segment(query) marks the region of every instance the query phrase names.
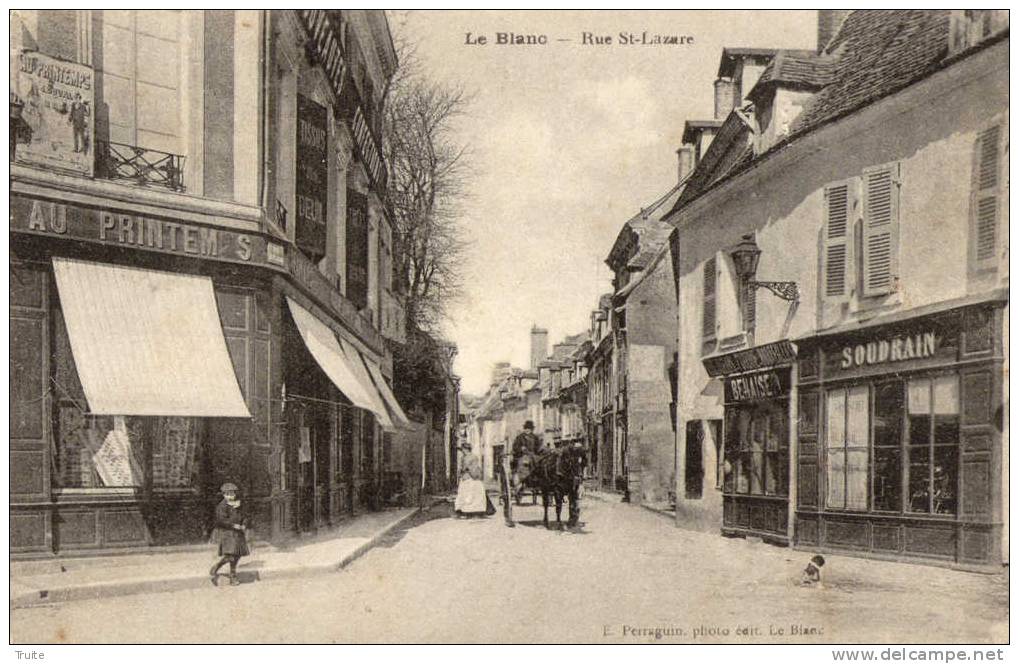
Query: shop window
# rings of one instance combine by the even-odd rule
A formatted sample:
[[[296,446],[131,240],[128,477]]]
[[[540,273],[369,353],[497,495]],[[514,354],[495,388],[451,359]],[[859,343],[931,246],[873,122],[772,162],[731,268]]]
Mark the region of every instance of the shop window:
[[[726,421],[723,491],[740,494],[784,496],[788,494],[788,431],[785,408],[774,404],[761,403],[750,406],[728,409]]]
[[[908,512],[955,515],[957,508],[959,417],[959,389],[957,376],[943,376],[932,379],[910,380],[907,391],[908,432]]]

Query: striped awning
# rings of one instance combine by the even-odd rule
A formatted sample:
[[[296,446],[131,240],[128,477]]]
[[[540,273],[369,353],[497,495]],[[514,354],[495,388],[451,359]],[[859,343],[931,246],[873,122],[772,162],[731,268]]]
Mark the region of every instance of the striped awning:
[[[400,405],[391,389],[385,380],[379,365],[365,357],[366,365],[373,380],[378,390],[390,411],[393,421],[397,426],[407,428],[410,423],[408,418]]]
[[[375,413],[382,427],[389,431],[394,431],[396,427],[388,412],[384,402],[369,373],[362,355],[359,350],[350,343],[341,338],[340,343],[357,377],[372,400],[372,406],[370,410]]]
[[[374,412],[376,408],[375,399],[358,376],[355,365],[347,356],[333,331],[309,311],[289,297],[286,297],[288,306],[300,334],[309,352],[335,386],[357,407]]]
[[[91,413],[101,415],[218,417],[250,417],[226,345],[218,313],[212,281],[209,277],[136,268],[55,257],[53,263],[59,298],[77,371]]]

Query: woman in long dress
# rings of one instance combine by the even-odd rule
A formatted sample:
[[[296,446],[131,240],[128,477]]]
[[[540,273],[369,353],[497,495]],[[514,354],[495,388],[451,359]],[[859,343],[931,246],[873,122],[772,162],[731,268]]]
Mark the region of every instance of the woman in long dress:
[[[458,490],[454,505],[455,515],[459,518],[465,518],[475,516],[485,516],[488,512],[488,501],[486,491],[482,479],[482,471],[480,462],[477,456],[473,454],[470,447],[467,443],[463,443],[459,448],[461,452],[459,482]]]

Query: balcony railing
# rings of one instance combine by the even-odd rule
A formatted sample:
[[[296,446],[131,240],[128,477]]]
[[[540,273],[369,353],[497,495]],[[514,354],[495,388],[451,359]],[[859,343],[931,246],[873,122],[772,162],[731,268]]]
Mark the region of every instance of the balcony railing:
[[[96,177],[114,180],[124,180],[143,185],[154,185],[166,187],[174,191],[185,191],[184,178],[185,156],[115,142],[97,141]]]

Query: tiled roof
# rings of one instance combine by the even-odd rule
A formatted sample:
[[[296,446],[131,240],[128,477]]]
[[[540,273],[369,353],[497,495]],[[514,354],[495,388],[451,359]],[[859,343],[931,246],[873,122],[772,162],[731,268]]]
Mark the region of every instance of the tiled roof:
[[[832,58],[826,54],[803,53],[798,51],[779,51],[766,67],[755,85],[746,96],[753,101],[768,88],[778,85],[814,90],[824,87],[831,81],[833,66]]]
[[[694,138],[693,134],[698,130],[707,129],[717,129],[721,127],[725,120],[713,120],[687,120],[684,125],[684,132],[681,140],[684,144],[693,142]]]
[[[790,138],[807,131],[900,89],[934,72],[947,52],[950,11],[946,10],[870,10],[850,12],[825,52],[835,57],[830,81],[813,99],[790,129]]]
[[[858,10],[850,13],[826,48],[824,54],[809,66],[810,57],[790,51],[788,76],[817,83],[822,77],[828,80],[810,100],[791,127],[787,136],[763,154],[755,156],[751,147],[742,144],[737,155],[709,163],[709,157],[717,157],[725,145],[738,143],[741,139],[735,134],[725,141],[723,136],[735,113],[730,116],[691,177],[686,191],[673,209],[678,209],[715,185],[745,170],[809,132],[915,83],[954,61],[947,61],[950,10]],[[786,76],[784,63],[770,76]]]

